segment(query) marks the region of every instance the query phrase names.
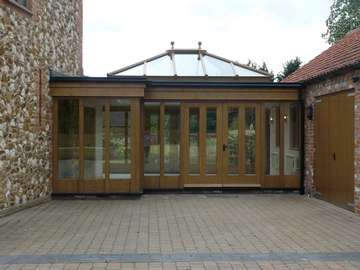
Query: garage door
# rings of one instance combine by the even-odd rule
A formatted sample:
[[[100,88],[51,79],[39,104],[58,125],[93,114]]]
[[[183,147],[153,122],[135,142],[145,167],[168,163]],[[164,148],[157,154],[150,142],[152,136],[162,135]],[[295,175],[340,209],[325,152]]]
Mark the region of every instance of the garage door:
[[[352,206],[354,198],[354,98],[352,92],[348,91],[326,96],[321,96],[316,104],[315,119],[316,123],[315,128],[315,182],[316,188],[322,198],[331,202],[345,206]]]

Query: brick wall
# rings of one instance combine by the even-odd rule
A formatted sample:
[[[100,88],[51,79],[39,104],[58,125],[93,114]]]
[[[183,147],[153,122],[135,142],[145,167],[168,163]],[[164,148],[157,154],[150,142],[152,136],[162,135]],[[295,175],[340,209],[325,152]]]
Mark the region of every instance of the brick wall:
[[[354,163],[355,193],[355,211],[360,212],[360,82],[353,82],[353,77],[360,77],[360,69],[357,69],[342,75],[333,76],[315,83],[310,83],[306,86],[305,93],[305,106],[313,105],[315,101],[315,97],[353,88],[355,91],[355,106],[354,110],[355,114],[354,125],[354,133],[355,144],[354,155],[355,159]],[[314,184],[314,156],[316,149],[314,134],[315,119],[312,121],[305,119],[305,189],[307,193],[312,193],[316,192]]]
[[[0,173],[0,212],[13,207],[26,204],[49,196],[51,189],[50,185],[51,169],[52,100],[48,93],[49,69],[72,75],[82,74],[82,1],[76,0],[40,0],[32,1],[29,10],[25,10],[6,0],[0,0],[0,120]]]

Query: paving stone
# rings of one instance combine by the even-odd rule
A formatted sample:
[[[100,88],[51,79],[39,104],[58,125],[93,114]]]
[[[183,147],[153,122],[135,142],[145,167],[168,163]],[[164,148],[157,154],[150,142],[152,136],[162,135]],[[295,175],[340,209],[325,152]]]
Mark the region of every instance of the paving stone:
[[[56,200],[0,219],[0,269],[82,269],[157,270],[225,270],[248,269],[360,269],[360,217],[350,212],[318,200],[292,194],[238,194],[213,196],[209,195],[168,195],[144,195],[140,200]],[[4,263],[5,258],[13,258],[10,266]]]

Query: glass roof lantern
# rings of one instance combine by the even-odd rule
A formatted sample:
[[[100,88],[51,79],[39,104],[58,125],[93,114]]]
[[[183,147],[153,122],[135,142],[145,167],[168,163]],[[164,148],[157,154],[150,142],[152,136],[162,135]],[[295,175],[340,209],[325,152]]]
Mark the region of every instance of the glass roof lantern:
[[[171,42],[171,49],[163,53],[126,67],[108,73],[108,76],[145,76],[154,77],[158,76],[163,77],[179,76],[184,77],[202,77],[206,76],[213,77],[271,77],[272,75],[263,71],[260,71],[234,61],[209,53],[201,48],[201,42],[198,43],[199,45],[198,49],[174,49],[174,42]]]

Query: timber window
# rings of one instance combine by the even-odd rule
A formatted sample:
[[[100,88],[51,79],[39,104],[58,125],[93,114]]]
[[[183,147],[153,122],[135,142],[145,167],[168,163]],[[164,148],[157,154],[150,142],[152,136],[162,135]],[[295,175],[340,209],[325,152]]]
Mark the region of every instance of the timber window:
[[[103,180],[107,179],[114,180],[127,180],[131,178],[132,154],[131,133],[132,135],[131,114],[131,102],[127,99],[82,98],[78,99],[59,99],[57,105],[57,161],[58,165],[57,170],[57,179]]]

